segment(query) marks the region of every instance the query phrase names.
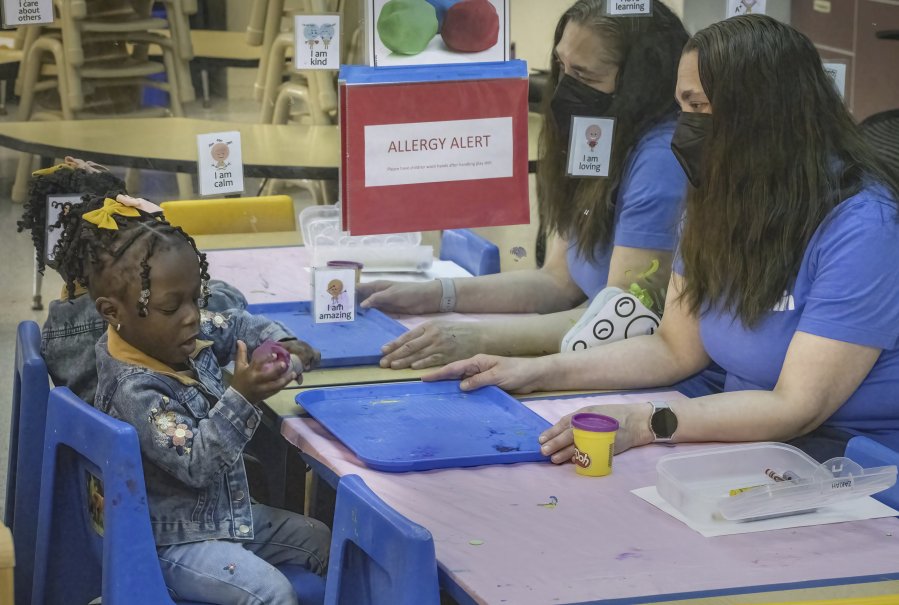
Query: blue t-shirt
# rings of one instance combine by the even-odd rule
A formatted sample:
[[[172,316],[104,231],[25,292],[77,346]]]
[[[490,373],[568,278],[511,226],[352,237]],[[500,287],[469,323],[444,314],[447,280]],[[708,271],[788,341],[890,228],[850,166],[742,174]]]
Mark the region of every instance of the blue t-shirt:
[[[687,179],[670,146],[676,123],[672,121],[663,123],[651,129],[638,143],[628,159],[628,164],[623,174],[617,196],[614,220],[614,246],[673,251],[677,242],[676,232],[683,208]],[[567,254],[568,273],[590,300],[606,286],[613,246],[596,246],[593,261],[578,254],[576,242],[570,242]]]
[[[895,267],[899,257],[899,228],[896,206],[883,189],[870,187],[843,202],[830,213],[815,232],[804,254],[795,283],[778,304],[751,331],[731,313],[708,311],[700,317],[701,338],[708,355],[727,371],[725,391],[752,390],[772,390],[778,380],[789,344],[796,330],[827,338],[882,349],[881,354],[870,372],[855,392],[824,424],[855,434],[864,434],[899,451],[899,270]],[[682,275],[684,266],[678,257],[674,270]]]

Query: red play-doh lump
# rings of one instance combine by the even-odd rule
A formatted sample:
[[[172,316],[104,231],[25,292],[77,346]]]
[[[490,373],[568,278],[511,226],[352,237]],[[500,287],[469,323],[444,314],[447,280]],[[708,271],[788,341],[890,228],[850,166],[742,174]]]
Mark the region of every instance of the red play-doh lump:
[[[499,17],[493,4],[487,0],[461,0],[448,8],[442,24],[441,35],[447,47],[458,52],[477,52],[489,49],[497,43],[499,31]]]

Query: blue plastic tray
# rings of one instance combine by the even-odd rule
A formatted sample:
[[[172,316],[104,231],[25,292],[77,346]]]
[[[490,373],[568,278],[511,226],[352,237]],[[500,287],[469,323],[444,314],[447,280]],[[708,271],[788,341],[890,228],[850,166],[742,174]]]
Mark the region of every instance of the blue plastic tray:
[[[299,394],[295,400],[368,466],[377,470],[395,472],[547,460],[539,451],[538,435],[550,426],[548,422],[497,387],[488,387],[471,392],[461,392],[458,380],[431,383],[413,382],[310,390]]]
[[[360,313],[357,308],[356,319],[352,322],[328,323],[314,323],[311,311],[311,303],[308,301],[298,302],[255,304],[248,305],[247,310],[254,314],[263,315],[269,319],[278,321],[285,325],[299,338],[307,342],[321,352],[321,364],[322,368],[367,365],[377,365],[382,356],[381,347],[406,331],[404,326],[376,309],[367,309]]]

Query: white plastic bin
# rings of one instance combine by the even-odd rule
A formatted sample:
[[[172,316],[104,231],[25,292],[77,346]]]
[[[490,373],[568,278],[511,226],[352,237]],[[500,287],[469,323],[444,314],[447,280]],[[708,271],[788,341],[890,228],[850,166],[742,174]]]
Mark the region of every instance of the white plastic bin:
[[[713,518],[742,521],[809,511],[829,504],[869,495],[887,489],[896,482],[897,466],[889,466],[864,469],[848,458],[833,458],[822,465],[797,448],[781,443],[756,443],[737,445],[694,452],[664,456],[657,462],[657,488],[661,496],[686,516],[698,520]],[[794,477],[778,482],[766,473],[769,468],[779,477]]]
[[[421,246],[421,233],[417,232],[378,235],[352,236],[341,230],[340,208],[336,205],[307,207],[299,215],[299,222],[305,246],[310,249],[312,266],[321,267],[334,260],[350,261],[362,263],[364,272],[424,272],[431,268],[433,261],[433,246]]]

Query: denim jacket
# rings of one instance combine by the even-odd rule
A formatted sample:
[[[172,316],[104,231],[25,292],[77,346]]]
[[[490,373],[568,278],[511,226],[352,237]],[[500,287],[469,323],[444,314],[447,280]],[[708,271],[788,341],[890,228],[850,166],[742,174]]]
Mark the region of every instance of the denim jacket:
[[[41,351],[54,385],[66,386],[87,403],[93,403],[97,384],[95,345],[106,330],[107,325],[96,310],[94,300],[83,289],[76,292],[76,298],[70,301],[64,290],[61,299],[50,302],[47,319],[43,325]],[[239,290],[222,281],[212,280],[208,283],[211,291],[207,308],[211,311],[223,311],[236,308],[242,309],[246,307],[247,301]]]
[[[95,346],[99,381],[95,401],[95,407],[134,426],[139,437],[152,526],[156,543],[160,546],[216,539],[253,539],[254,533],[249,490],[242,452],[260,422],[261,412],[232,388],[224,386],[221,367],[232,360],[238,339],[244,340],[251,351],[263,341],[294,338],[281,324],[241,311],[215,313],[204,310],[201,314],[201,338],[189,362],[192,378],[178,372],[129,345],[111,328]]]

